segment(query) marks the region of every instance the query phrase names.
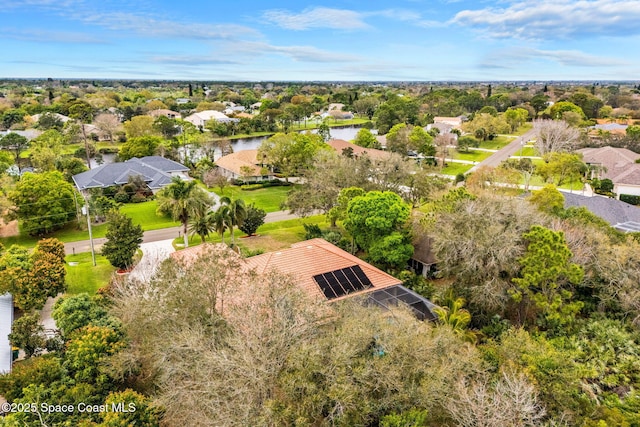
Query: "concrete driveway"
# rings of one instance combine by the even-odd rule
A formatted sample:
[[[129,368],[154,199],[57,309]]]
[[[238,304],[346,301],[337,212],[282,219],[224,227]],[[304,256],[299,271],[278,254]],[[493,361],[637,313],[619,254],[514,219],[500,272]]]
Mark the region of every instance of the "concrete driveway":
[[[140,248],[142,250],[143,254],[142,258],[130,274],[130,278],[143,281],[149,279],[153,274],[160,263],[169,257],[170,254],[175,251],[175,250],[172,244],[173,239],[151,242],[143,243]]]

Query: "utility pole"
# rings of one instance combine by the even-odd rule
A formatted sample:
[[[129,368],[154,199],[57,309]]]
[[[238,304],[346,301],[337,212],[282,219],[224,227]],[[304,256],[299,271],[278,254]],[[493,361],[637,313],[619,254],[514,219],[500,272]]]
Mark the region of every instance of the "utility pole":
[[[83,195],[84,201],[85,199],[86,206],[83,206],[82,210],[83,212],[87,217],[87,221],[89,236],[91,250],[93,266],[97,266],[96,261],[95,254],[94,243],[92,235],[92,230],[91,221],[90,217],[89,204],[85,196]]]

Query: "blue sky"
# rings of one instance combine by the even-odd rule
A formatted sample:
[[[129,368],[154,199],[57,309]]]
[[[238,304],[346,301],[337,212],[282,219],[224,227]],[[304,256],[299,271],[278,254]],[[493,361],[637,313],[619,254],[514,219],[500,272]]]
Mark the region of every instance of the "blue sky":
[[[640,80],[640,0],[505,0],[489,1],[431,0],[362,1],[351,0],[314,2],[301,1],[101,0],[0,0],[0,77],[115,78],[198,80],[476,80]]]

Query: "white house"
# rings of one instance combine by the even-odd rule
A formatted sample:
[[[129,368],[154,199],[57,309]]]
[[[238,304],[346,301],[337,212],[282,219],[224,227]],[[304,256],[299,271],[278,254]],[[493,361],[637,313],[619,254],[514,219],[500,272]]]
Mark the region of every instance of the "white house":
[[[233,122],[239,120],[230,118],[226,115],[221,112],[213,110],[206,110],[200,112],[194,113],[186,117],[184,120],[191,123],[199,128],[204,128],[207,122],[211,120],[215,120],[224,123]]]

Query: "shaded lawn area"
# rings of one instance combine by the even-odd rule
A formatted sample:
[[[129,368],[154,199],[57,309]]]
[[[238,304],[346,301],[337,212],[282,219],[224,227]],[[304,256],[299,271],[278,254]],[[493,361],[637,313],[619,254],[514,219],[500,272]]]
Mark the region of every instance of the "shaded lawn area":
[[[500,149],[507,145],[511,142],[517,137],[513,136],[506,136],[502,135],[490,140],[481,142],[479,148],[492,149]]]
[[[439,173],[450,175],[454,176],[459,174],[463,174],[470,170],[474,165],[459,163],[449,162],[446,167],[443,168]]]
[[[67,293],[72,295],[85,292],[91,295],[95,294],[98,289],[108,284],[109,281],[116,269],[112,266],[106,258],[96,253],[96,266],[93,266],[91,252],[72,255],[67,255],[65,259],[67,261],[66,268]],[[73,266],[68,263],[77,261],[78,265]]]
[[[217,195],[229,197],[233,200],[238,199],[243,199],[246,205],[250,205],[251,203],[255,203],[256,207],[263,209],[267,212],[281,211],[281,205],[285,200],[289,191],[294,187],[290,186],[284,186],[270,187],[247,191],[243,190],[238,186],[228,186],[224,188],[224,192],[220,192],[218,187],[212,189]]]
[[[236,229],[235,232],[235,243],[244,250],[268,252],[288,248],[294,243],[299,242],[304,240],[305,232],[303,224],[317,224],[323,228],[329,227],[329,223],[324,215],[317,215],[304,218],[300,218],[271,223],[264,224],[257,230],[257,236],[248,237],[242,232]],[[208,237],[206,241],[214,243],[220,243],[222,238],[217,234],[213,234]],[[202,243],[199,236],[193,236],[189,238],[189,245],[194,246]],[[179,250],[183,241],[182,237],[174,240],[174,246]],[[224,233],[224,243],[230,243],[230,231]]]
[[[483,160],[489,157],[494,153],[490,152],[470,150],[469,152],[460,152],[454,149],[451,154],[452,154],[451,158],[461,160],[474,161],[478,162]]]

